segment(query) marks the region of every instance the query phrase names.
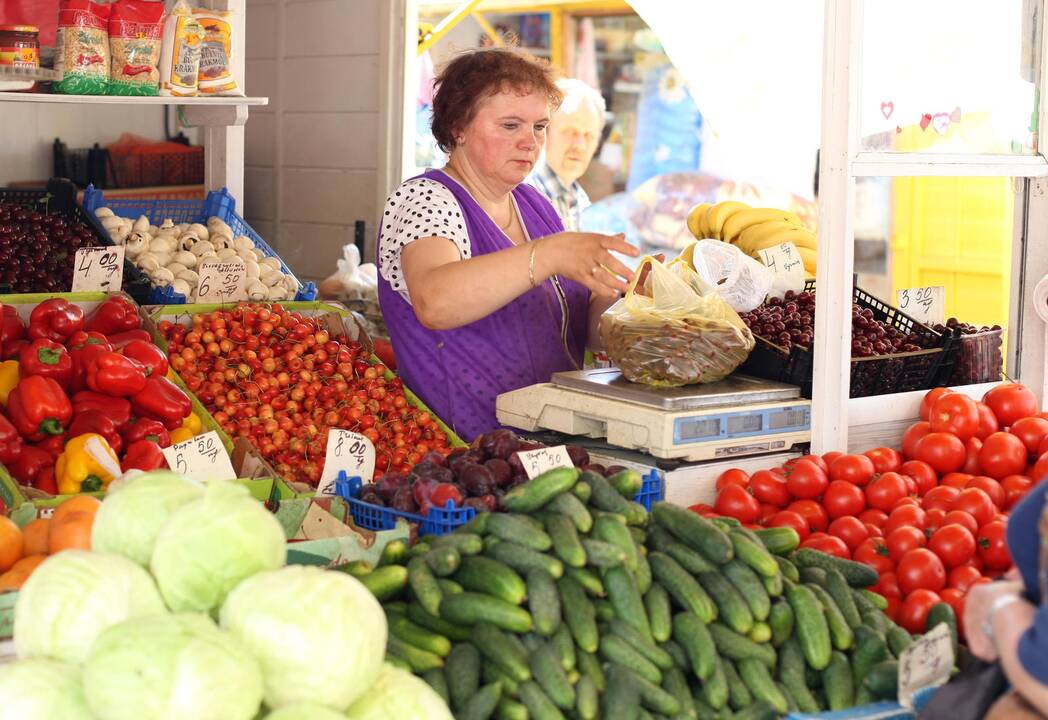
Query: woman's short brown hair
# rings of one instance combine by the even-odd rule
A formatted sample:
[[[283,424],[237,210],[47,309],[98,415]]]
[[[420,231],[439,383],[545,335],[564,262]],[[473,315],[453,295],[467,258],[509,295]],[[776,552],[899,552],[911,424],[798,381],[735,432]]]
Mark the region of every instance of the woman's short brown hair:
[[[510,46],[472,50],[457,56],[444,67],[434,81],[437,89],[433,102],[432,132],[441,150],[448,154],[456,145],[455,135],[474,118],[479,100],[507,89],[524,94],[539,92],[547,95],[552,109],[556,109],[563,97],[555,82],[555,73],[548,63]]]

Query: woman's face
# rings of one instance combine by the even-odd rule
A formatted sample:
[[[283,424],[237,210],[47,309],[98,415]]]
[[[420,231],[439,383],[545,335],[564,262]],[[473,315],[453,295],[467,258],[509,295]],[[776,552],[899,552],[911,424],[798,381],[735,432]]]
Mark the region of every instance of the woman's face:
[[[514,187],[522,182],[531,171],[543,148],[550,116],[547,96],[537,92],[524,95],[510,91],[488,96],[480,101],[473,119],[462,131],[453,152],[466,154],[470,165],[484,177]]]

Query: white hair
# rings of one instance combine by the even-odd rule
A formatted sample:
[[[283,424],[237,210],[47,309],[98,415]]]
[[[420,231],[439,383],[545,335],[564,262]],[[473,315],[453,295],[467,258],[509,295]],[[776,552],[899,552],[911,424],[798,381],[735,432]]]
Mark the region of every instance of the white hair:
[[[563,99],[557,111],[571,113],[576,111],[583,102],[588,102],[602,119],[606,111],[606,101],[600,92],[584,82],[573,78],[566,78],[557,80],[556,84],[563,94]]]

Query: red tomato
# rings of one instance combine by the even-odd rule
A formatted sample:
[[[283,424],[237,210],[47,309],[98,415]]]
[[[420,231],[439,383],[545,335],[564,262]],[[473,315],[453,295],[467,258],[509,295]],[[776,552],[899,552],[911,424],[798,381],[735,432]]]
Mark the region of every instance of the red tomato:
[[[925,421],[929,420],[932,407],[936,401],[945,395],[954,393],[950,388],[942,387],[935,388],[926,393],[921,402],[919,412],[921,421]]]
[[[898,623],[898,617],[902,604],[902,600],[899,598],[892,597],[886,598],[887,604],[887,608],[883,611],[886,616],[894,622]]]
[[[975,567],[971,565],[961,565],[950,570],[948,575],[947,582],[949,588],[960,590],[962,592],[967,592],[974,582],[982,577],[981,572]]]
[[[882,528],[889,516],[883,511],[871,508],[869,508],[859,513],[858,518],[865,523],[872,524]]]
[[[982,526],[979,530],[976,538],[978,547],[979,556],[982,560],[987,570],[1006,570],[1011,566],[1012,560],[1007,546],[1006,527],[1005,522],[995,521]]]
[[[926,537],[921,529],[909,526],[902,526],[885,535],[885,539],[892,561],[898,564],[909,551],[925,547]]]
[[[964,443],[954,435],[947,433],[940,433],[930,432],[917,442],[915,453],[916,459],[926,462],[940,475],[959,470],[963,466],[966,456]]]
[[[797,532],[802,542],[809,536],[810,532],[807,520],[801,514],[791,511],[786,510],[778,512],[767,521],[767,527],[791,527]]]
[[[864,524],[855,517],[847,516],[837,518],[829,525],[828,532],[831,536],[841,539],[847,546],[849,550],[849,558],[859,545],[869,537],[869,533]]]
[[[845,481],[861,487],[866,485],[872,478],[875,472],[874,462],[865,455],[841,455],[830,465],[829,476],[832,481]]]
[[[900,507],[911,506],[920,507],[920,502],[916,497],[906,496],[896,501],[893,505],[891,509],[892,512]],[[903,476],[905,481],[908,481],[907,486],[909,489],[912,485],[912,479]]]
[[[1009,510],[1020,500],[1024,497],[1033,484],[1033,479],[1024,475],[1009,475],[1002,479],[1000,483],[1005,495],[1004,510]]]
[[[747,473],[740,469],[732,468],[721,473],[716,480],[715,488],[718,493],[728,484],[734,484],[746,487],[749,482],[749,477]]]
[[[1033,392],[1023,385],[1018,383],[1003,383],[987,391],[982,400],[993,412],[1001,426],[1009,427],[1022,418],[1036,415],[1039,409],[1036,397]]]
[[[975,538],[972,532],[965,526],[958,524],[948,524],[937,530],[928,541],[927,547],[939,557],[946,568],[952,568],[960,566],[971,560],[976,550]]]
[[[978,488],[965,488],[955,499],[950,509],[964,511],[972,515],[980,527],[992,521],[996,513],[996,509],[989,495],[984,491]]]
[[[936,473],[932,467],[926,463],[918,460],[909,460],[901,466],[899,472],[905,476],[911,477],[917,485],[917,495],[922,496],[938,484],[938,478]]]
[[[878,582],[873,586],[869,588],[871,591],[876,592],[886,598],[893,597],[900,598],[902,595],[897,579],[896,573],[892,572],[885,572],[880,574]]]
[[[1040,456],[1029,472],[1025,473],[1033,479],[1035,483],[1045,478],[1048,473],[1048,452]]]
[[[787,487],[789,491],[795,498],[806,499],[812,499],[820,497],[828,485],[828,477],[818,465],[809,460],[798,460],[792,467],[787,480]]]
[[[1037,457],[1039,457],[1048,451],[1048,436],[1047,436],[1041,440],[1035,453],[1033,454]],[[1048,413],[1041,413],[1037,416],[1043,418],[1048,415]]]
[[[963,621],[966,598],[966,592],[960,590],[955,588],[949,587],[940,592],[941,601],[948,603],[953,609],[958,621],[958,631],[963,638]]]
[[[918,485],[914,479],[906,475],[902,475],[907,489],[907,493],[909,497],[904,499],[912,500],[917,503],[916,497],[918,493]]]
[[[822,455],[822,458],[828,469],[835,460],[839,457],[843,455],[843,453],[836,451],[832,451]]]
[[[866,502],[862,488],[849,482],[841,480],[836,480],[828,484],[822,500],[822,504],[830,518],[839,518],[843,516],[857,516],[866,508]]]
[[[760,503],[759,515],[757,524],[760,526],[765,526],[768,520],[776,514],[780,509],[778,506],[764,503]]]
[[[880,447],[865,452],[864,455],[871,459],[877,473],[897,472],[904,460],[901,453],[893,448],[884,447]]]
[[[951,472],[941,477],[939,483],[942,486],[954,487],[955,488],[962,489],[974,478],[971,474],[956,472]]]
[[[719,492],[714,506],[716,511],[723,515],[734,518],[743,523],[754,523],[760,515],[760,502],[744,488],[736,484],[728,484]]]
[[[984,439],[1000,429],[1000,424],[990,407],[983,402],[978,402],[977,406],[979,414],[979,427],[976,433],[975,437],[979,439]]]
[[[996,509],[1004,509],[1006,494],[1002,486],[997,480],[984,476],[978,476],[971,479],[965,487],[974,487],[983,490],[990,498]]]
[[[922,505],[925,510],[928,511],[934,508],[939,508],[945,511],[952,510],[953,503],[960,494],[961,490],[954,487],[940,485],[927,493],[922,500]]]
[[[769,504],[780,508],[786,505],[792,499],[785,480],[781,475],[767,470],[759,470],[750,477],[749,486],[752,493],[760,502]]]
[[[804,517],[808,524],[810,530],[814,532],[823,532],[827,529],[829,522],[828,514],[823,506],[812,500],[796,500],[787,507],[787,510],[795,512]]]
[[[902,476],[895,472],[886,472],[868,485],[865,490],[866,501],[869,506],[887,512],[891,510],[896,501],[906,496],[908,491],[905,481]]]
[[[927,589],[937,592],[946,586],[946,571],[941,559],[933,552],[923,547],[909,550],[897,564],[896,571],[901,591],[907,596],[917,589]]]
[[[924,436],[931,432],[930,425],[927,421],[920,421],[910,426],[904,433],[902,439],[902,450],[906,458],[911,459],[915,458],[917,454],[917,445]]]
[[[817,533],[812,535],[802,543],[800,547],[809,548],[844,559],[851,559],[851,553],[845,542],[839,538],[834,536],[821,533]]]
[[[927,617],[932,607],[942,601],[937,593],[927,589],[919,589],[909,594],[901,605],[896,622],[912,634],[922,633],[926,631]]]
[[[895,567],[884,538],[870,537],[857,548],[852,559],[866,564],[874,568],[880,574],[894,571]]]
[[[928,420],[930,424],[932,432],[945,432],[954,434],[962,441],[974,436],[979,426],[979,415],[977,406],[975,401],[966,395],[959,393],[947,393],[938,398],[931,407]]]
[[[828,463],[823,457],[818,455],[808,454],[797,459],[800,460],[807,460],[816,464],[824,473],[828,473]]]
[[[966,456],[965,462],[961,469],[962,472],[971,475],[977,475],[982,473],[982,469],[978,457],[983,445],[983,440],[977,437],[972,437],[967,440],[965,444]]]
[[[698,503],[689,506],[689,510],[698,514],[703,515],[711,513],[715,513],[713,506],[705,503]]]
[[[927,518],[925,528],[926,532],[931,531],[933,532],[944,524],[947,511],[940,507],[926,508],[926,516]]]
[[[878,526],[871,523],[864,523],[864,527],[866,528],[869,537],[883,537],[884,535],[883,530]]]
[[[1020,474],[1026,469],[1027,452],[1026,447],[1018,437],[1006,432],[996,432],[984,440],[982,448],[979,452],[978,460],[986,475],[996,479],[1002,478],[1011,474]]]
[[[890,536],[893,531],[900,527],[914,527],[923,531],[927,522],[927,515],[923,509],[915,505],[907,505],[894,509],[882,527],[882,529],[886,537]]]
[[[960,510],[953,510],[945,514],[937,529],[943,527],[953,524],[961,525],[965,527],[974,535],[978,530],[979,525],[975,519],[970,513]]]
[[[1009,427],[1008,432],[1018,437],[1026,447],[1028,454],[1036,454],[1042,442],[1048,435],[1048,420],[1037,416],[1033,416],[1019,419]]]

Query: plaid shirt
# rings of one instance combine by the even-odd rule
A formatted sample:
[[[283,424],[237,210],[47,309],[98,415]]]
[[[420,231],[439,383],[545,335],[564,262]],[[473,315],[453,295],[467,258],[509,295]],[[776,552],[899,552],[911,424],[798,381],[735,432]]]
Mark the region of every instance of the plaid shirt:
[[[575,231],[579,229],[582,212],[592,204],[586,193],[577,181],[567,188],[545,161],[541,160],[525,181],[543,193],[550,201],[563,221],[566,230]]]

